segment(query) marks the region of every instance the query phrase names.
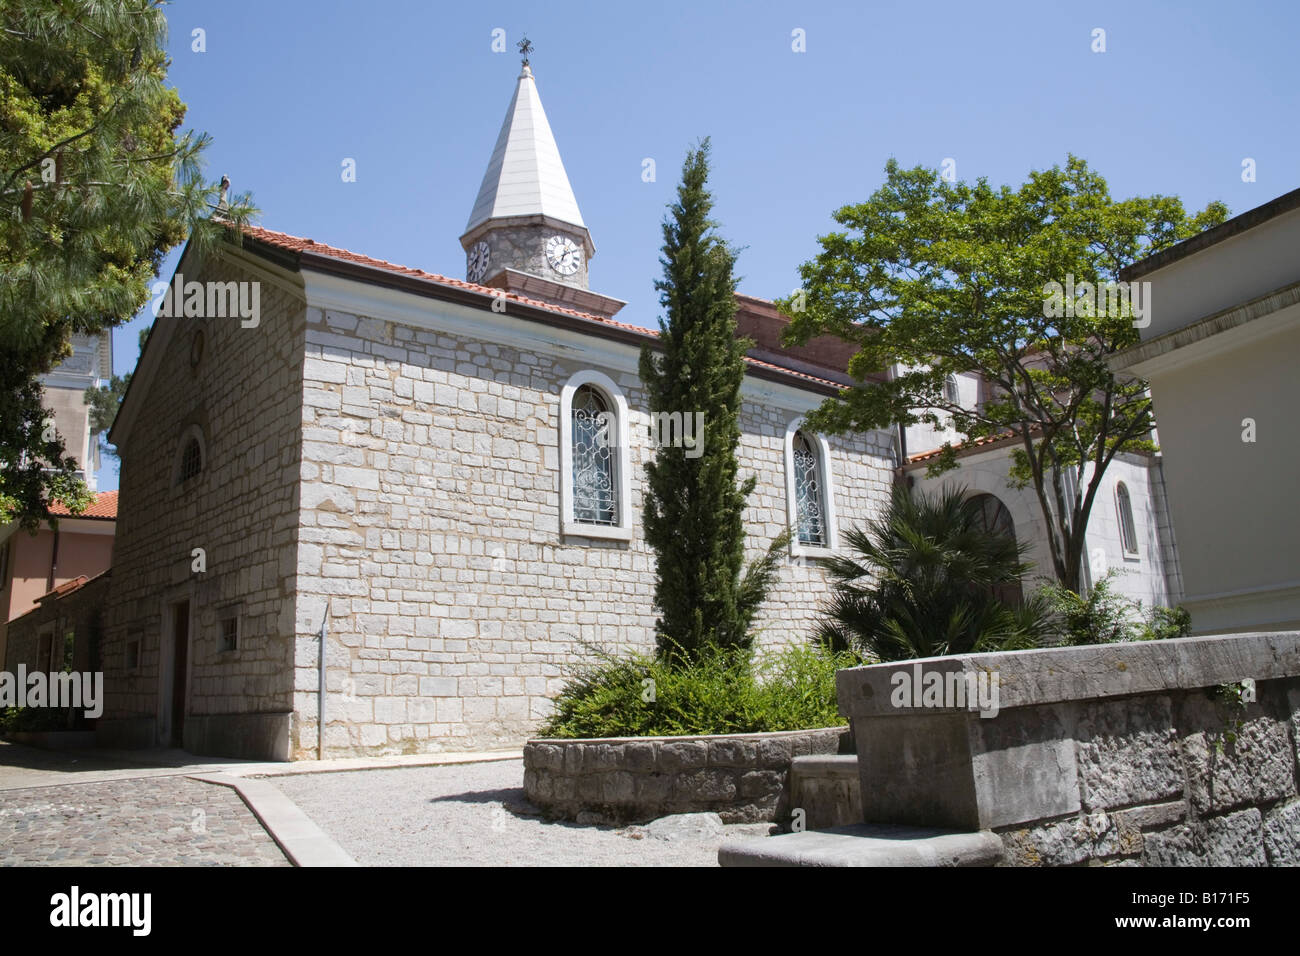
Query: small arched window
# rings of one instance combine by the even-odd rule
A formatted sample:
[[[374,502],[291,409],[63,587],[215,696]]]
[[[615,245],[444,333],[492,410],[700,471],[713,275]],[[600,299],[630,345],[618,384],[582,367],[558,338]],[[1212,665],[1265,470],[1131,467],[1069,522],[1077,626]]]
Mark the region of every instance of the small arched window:
[[[819,552],[831,552],[836,546],[836,537],[833,490],[828,446],[819,436],[802,430],[796,420],[787,430],[786,441],[787,496],[790,519],[791,553],[796,556],[805,555],[817,556]]]
[[[590,370],[575,374],[562,389],[559,428],[561,451],[561,531],[566,536],[627,540],[631,538],[630,504],[629,431],[627,403],[617,385],[603,373]]]
[[[197,438],[192,437],[187,440],[182,452],[180,474],[180,481],[183,483],[197,476],[202,471],[202,450]]]
[[[950,404],[960,405],[960,392],[957,380],[954,375],[950,374],[945,378],[944,392],[946,401]]]
[[[206,448],[203,434],[199,425],[192,424],[182,432],[173,461],[173,487],[178,490],[195,480],[203,472],[206,462]]]
[[[1135,556],[1139,554],[1130,494],[1124,482],[1118,482],[1116,489],[1116,499],[1122,546],[1125,554]]]

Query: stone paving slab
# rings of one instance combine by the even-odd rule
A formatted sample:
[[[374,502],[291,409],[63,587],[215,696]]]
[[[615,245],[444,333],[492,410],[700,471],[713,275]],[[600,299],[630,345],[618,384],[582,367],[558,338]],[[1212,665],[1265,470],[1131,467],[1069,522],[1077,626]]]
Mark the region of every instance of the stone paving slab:
[[[157,776],[0,791],[0,866],[76,866],[80,865],[175,866],[289,866],[287,859],[233,789],[176,776]]]

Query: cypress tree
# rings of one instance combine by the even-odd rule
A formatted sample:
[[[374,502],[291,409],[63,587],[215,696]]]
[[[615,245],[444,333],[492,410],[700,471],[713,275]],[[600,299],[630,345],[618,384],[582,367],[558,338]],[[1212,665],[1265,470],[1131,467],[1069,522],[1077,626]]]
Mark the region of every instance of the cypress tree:
[[[751,621],[775,573],[775,550],[744,575],[744,532],[742,511],[756,479],[738,482],[739,407],[748,340],[736,339],[734,265],[737,253],[717,235],[710,213],[714,201],[707,189],[709,142],[707,138],[687,154],[677,198],[663,224],[663,279],[655,282],[665,314],[660,320],[661,354],[645,346],[639,363],[652,417],[679,414],[684,422],[694,422],[701,412],[703,429],[689,449],[683,442],[661,445],[648,465],[644,513],[645,535],[657,558],[655,597],[659,654],[678,659],[693,659],[710,647],[732,649],[749,647]]]

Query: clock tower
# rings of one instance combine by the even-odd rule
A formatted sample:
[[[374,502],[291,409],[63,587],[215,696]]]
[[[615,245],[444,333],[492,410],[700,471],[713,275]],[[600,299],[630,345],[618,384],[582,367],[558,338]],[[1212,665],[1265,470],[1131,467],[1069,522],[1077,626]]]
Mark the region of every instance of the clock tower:
[[[466,252],[466,280],[606,317],[614,315],[626,303],[590,291],[587,265],[596,251],[581,214],[544,111],[526,55],[533,49],[526,39],[518,45],[526,58],[461,242]]]

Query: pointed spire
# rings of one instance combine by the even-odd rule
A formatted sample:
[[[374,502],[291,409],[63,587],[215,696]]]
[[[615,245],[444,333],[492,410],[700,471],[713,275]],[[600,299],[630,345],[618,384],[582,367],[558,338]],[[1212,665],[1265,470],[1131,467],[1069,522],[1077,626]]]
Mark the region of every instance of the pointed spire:
[[[508,109],[466,228],[466,234],[489,219],[520,216],[541,215],[582,228],[586,228],[538,94],[532,72],[525,58],[513,98]]]

